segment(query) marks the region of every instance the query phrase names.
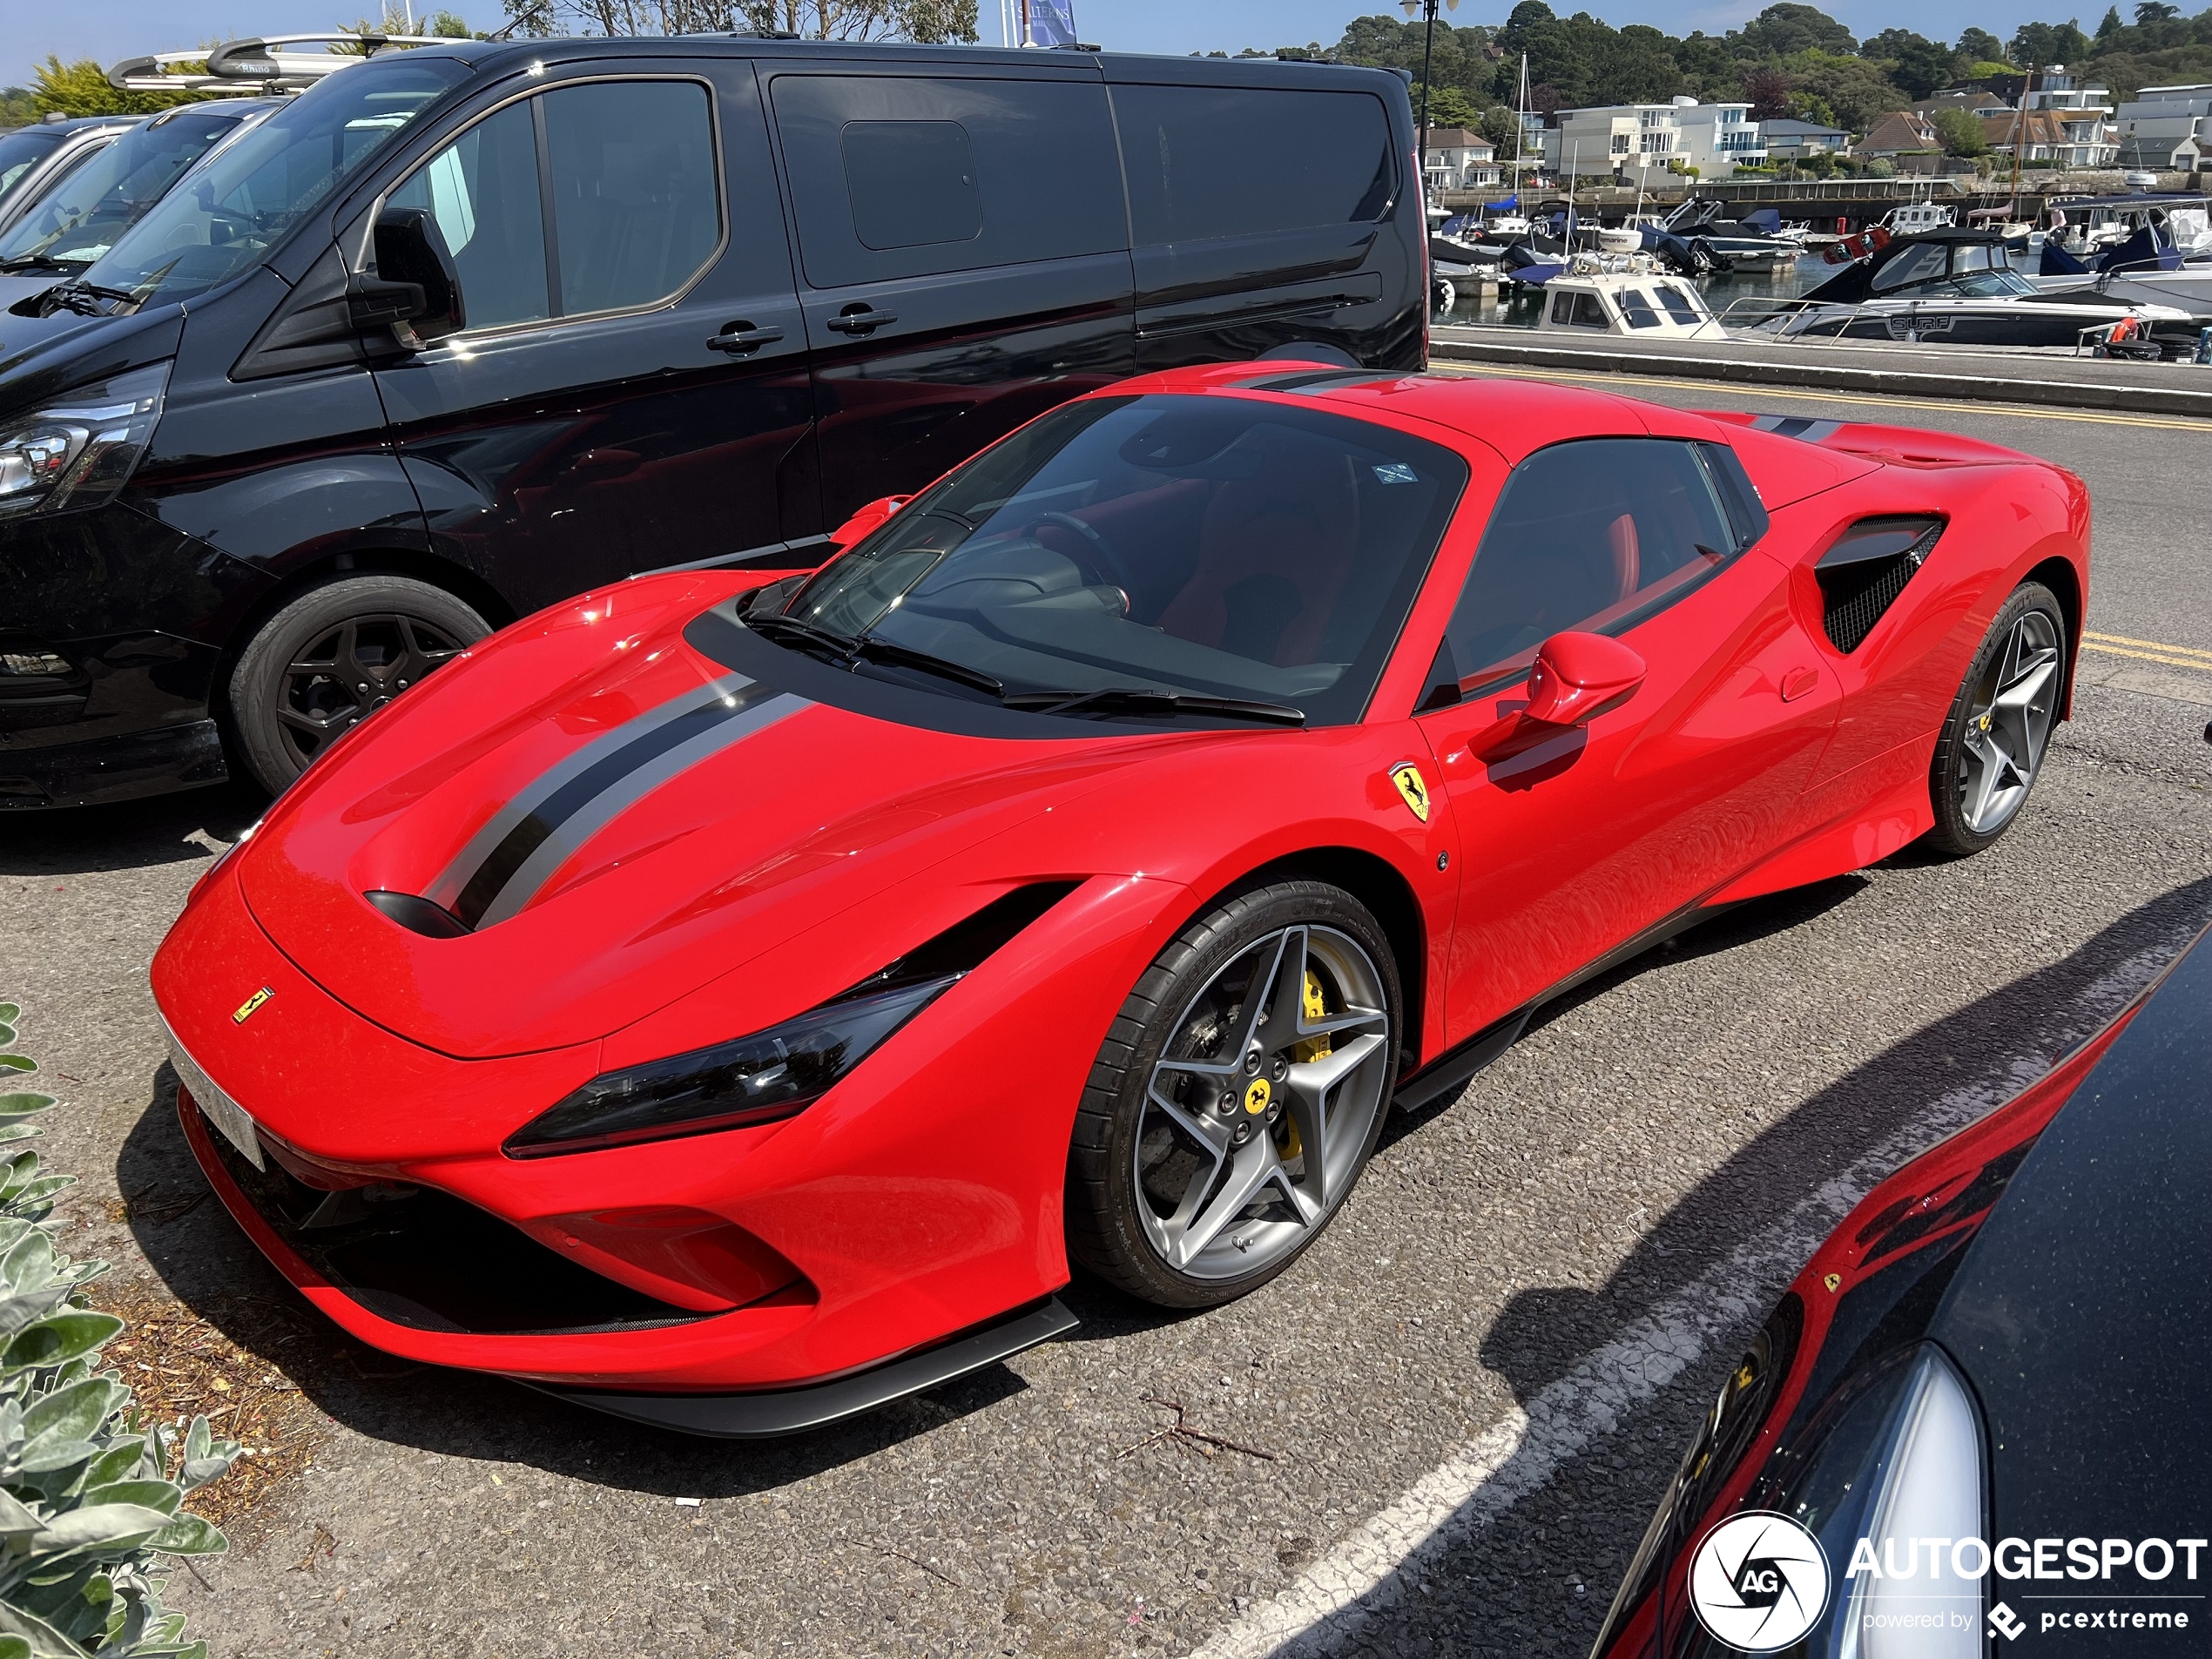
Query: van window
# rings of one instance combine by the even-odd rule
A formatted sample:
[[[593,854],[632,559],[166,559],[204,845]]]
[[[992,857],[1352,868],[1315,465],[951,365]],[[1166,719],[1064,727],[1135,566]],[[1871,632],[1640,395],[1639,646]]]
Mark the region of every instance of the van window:
[[[1396,174],[1385,105],[1372,94],[1257,88],[1124,85],[1113,89],[1115,114],[1127,164],[1133,234],[1141,246],[1379,220],[1393,199]]]
[[[617,81],[555,90],[543,97],[563,313],[572,314],[643,306],[676,293],[710,260],[722,238],[721,207],[710,100],[705,85],[691,81]]]
[[[678,293],[711,260],[721,239],[721,213],[709,104],[704,86],[687,81],[589,83],[513,104],[476,124],[415,171],[388,199],[388,206],[428,209],[454,257],[469,330],[649,305]],[[555,212],[550,244],[543,207],[549,194]],[[550,270],[557,270],[559,293],[549,294]]]
[[[63,131],[51,127],[43,129],[35,127],[12,132],[0,138],[0,198],[4,198],[33,166],[51,154],[62,143]]]
[[[1128,246],[1123,195],[1104,88],[1095,82],[786,74],[770,83],[775,120],[789,176],[806,280],[818,289],[1119,251]]]
[[[209,158],[192,180],[167,194],[85,272],[84,280],[94,286],[128,293],[143,304],[159,304],[195,295],[254,266],[301,217],[330,199],[341,183],[471,70],[460,59],[412,52],[405,57],[370,60],[331,74]]]
[[[1732,529],[1706,464],[1692,443],[1650,438],[1598,438],[1563,442],[1539,450],[1516,467],[1501,494],[1447,631],[1464,691],[1471,692],[1520,677],[1545,638],[1567,629],[1621,634],[1689,593],[1734,558],[1745,541]]]
[[[866,247],[884,250],[968,241],[982,231],[982,213],[972,145],[965,129],[955,122],[869,122],[847,123],[840,138],[856,234]]]
[[[470,127],[410,176],[388,199],[388,206],[426,209],[436,225],[459,273],[468,328],[482,330],[550,316],[536,139],[531,105],[518,102]]]

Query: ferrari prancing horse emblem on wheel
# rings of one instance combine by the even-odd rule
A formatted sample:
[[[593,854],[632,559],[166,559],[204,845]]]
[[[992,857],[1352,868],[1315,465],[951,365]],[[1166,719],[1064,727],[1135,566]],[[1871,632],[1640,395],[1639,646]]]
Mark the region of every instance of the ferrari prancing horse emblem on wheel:
[[[1416,764],[1400,763],[1392,770],[1390,776],[1406,805],[1420,822],[1426,823],[1430,817],[1430,796],[1424,779]]]

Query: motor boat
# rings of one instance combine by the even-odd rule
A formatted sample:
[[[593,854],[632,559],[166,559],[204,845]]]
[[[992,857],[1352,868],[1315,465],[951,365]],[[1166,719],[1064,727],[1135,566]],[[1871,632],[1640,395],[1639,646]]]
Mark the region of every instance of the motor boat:
[[[1544,300],[1536,327],[1542,332],[1581,335],[1602,334],[1644,339],[1724,340],[1728,337],[1691,280],[1671,271],[1649,253],[1583,253],[1573,254],[1543,281]]]
[[[1739,329],[1786,338],[1833,338],[1984,347],[2078,348],[2097,331],[2125,326],[2122,334],[2179,347],[2183,330],[2193,350],[2195,330],[2189,313],[2175,305],[2135,301],[2101,291],[2091,284],[2047,293],[2010,267],[2010,244],[1994,233],[1952,228],[1892,238],[1795,301],[1762,302],[1765,313],[1749,323],[1729,318]]]
[[[1714,199],[1690,198],[1674,209],[1662,222],[1661,232],[1690,244],[1703,242],[1712,253],[1733,265],[1749,263],[1787,264],[1804,253],[1804,226],[1794,226],[1785,234],[1777,210],[1761,207],[1736,219],[1723,218],[1724,204]]]

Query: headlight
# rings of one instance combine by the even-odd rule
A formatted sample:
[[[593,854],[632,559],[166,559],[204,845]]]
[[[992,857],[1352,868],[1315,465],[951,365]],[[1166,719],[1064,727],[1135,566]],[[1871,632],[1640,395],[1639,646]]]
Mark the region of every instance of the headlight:
[[[507,1155],[520,1158],[600,1149],[634,1142],[750,1126],[793,1116],[829,1089],[873,1050],[961,976],[954,974],[828,1004],[755,1035],[595,1078],[519,1130],[504,1143]]]
[[[165,362],[75,390],[34,414],[0,424],[0,519],[98,505],[112,498],[133,472],[159,419],[169,367]]]

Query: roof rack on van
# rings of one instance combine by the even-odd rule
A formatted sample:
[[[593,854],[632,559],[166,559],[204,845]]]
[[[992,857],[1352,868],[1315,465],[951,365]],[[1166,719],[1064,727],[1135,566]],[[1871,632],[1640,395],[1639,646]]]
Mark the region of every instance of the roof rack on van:
[[[393,49],[451,44],[446,37],[342,31],[242,38],[205,48],[164,52],[118,61],[107,73],[110,84],[120,90],[168,91],[185,91],[243,96],[300,90],[337,70]],[[320,44],[321,51],[291,51],[282,48]],[[332,51],[334,45],[358,49]]]

